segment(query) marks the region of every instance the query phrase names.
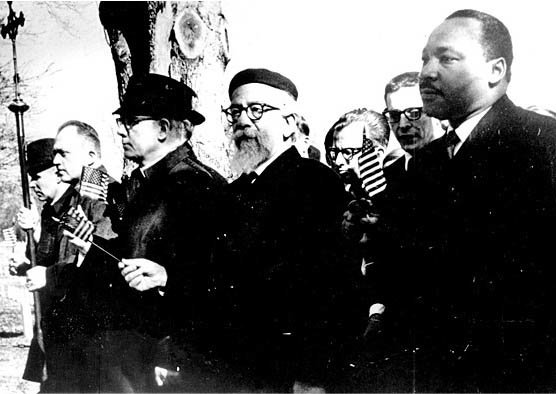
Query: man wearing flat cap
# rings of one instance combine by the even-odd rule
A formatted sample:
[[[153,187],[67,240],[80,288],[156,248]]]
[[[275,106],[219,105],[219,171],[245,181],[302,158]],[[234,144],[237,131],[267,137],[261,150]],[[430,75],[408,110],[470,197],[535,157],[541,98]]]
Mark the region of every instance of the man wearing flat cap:
[[[168,384],[164,380],[168,373],[175,375],[177,370],[187,374],[187,370],[177,360],[159,359],[162,348],[175,354],[180,347],[195,347],[203,312],[207,312],[204,303],[208,288],[207,273],[213,235],[217,200],[225,181],[218,173],[200,162],[196,157],[189,142],[194,126],[203,122],[205,118],[191,107],[195,92],[184,84],[163,75],[149,74],[131,77],[119,110],[115,110],[125,157],[135,162],[139,166],[123,184],[123,189],[113,197],[120,213],[116,223],[118,237],[110,243],[94,236],[94,242],[102,245],[121,261],[119,263],[93,246],[89,249],[82,267],[103,266],[102,270],[110,273],[95,278],[98,291],[104,297],[95,300],[97,309],[105,312],[105,317],[97,329],[104,338],[98,365],[91,366],[100,372],[100,391],[128,391],[153,392],[157,385]],[[198,388],[178,386],[168,389],[194,391]],[[155,376],[155,366],[160,373]]]
[[[298,91],[292,81],[278,73],[264,69],[247,69],[239,73],[231,80],[229,89],[230,107],[224,110],[232,129],[232,140],[235,151],[232,161],[232,168],[242,175],[230,185],[230,217],[224,238],[223,255],[219,259],[218,269],[222,274],[223,303],[231,303],[222,312],[230,329],[223,336],[225,344],[223,352],[231,359],[245,382],[249,382],[248,390],[281,392],[330,387],[333,374],[327,368],[334,348],[335,334],[343,321],[335,309],[342,306],[339,287],[344,286],[341,269],[337,269],[336,250],[343,204],[343,188],[340,179],[328,168],[318,161],[301,158],[291,140],[297,129],[294,113]]]

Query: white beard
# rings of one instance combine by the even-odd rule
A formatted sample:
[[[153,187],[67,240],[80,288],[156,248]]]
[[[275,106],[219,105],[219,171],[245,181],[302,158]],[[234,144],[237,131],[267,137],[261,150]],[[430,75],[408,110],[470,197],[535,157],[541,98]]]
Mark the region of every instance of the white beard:
[[[260,164],[269,159],[271,155],[270,142],[266,135],[259,132],[246,131],[239,131],[232,137],[234,152],[230,163],[232,172],[236,174],[248,173],[254,171]]]

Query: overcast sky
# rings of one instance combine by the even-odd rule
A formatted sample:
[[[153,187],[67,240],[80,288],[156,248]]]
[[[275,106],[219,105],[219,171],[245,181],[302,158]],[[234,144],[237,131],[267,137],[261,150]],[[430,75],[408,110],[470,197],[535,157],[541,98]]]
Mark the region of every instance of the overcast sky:
[[[354,108],[365,107],[381,111],[384,107],[382,95],[385,83],[393,76],[406,71],[419,70],[421,51],[430,32],[450,13],[461,8],[474,8],[494,14],[507,25],[513,37],[515,58],[509,94],[516,104],[524,106],[535,104],[552,109],[556,108],[554,94],[556,90],[555,65],[556,15],[552,1],[533,0],[514,2],[485,0],[429,1],[400,0],[394,1],[355,0],[321,1],[223,0],[223,6],[228,25],[232,59],[226,72],[227,81],[238,71],[247,67],[266,67],[284,73],[296,83],[300,92],[299,103],[310,124],[315,141],[321,143],[325,132],[340,115]],[[25,117],[28,139],[54,135],[57,126],[66,120],[75,118],[90,122],[106,136],[112,121],[111,112],[118,106],[114,68],[97,13],[98,3],[81,5],[79,13],[61,6],[57,7],[58,20],[49,16],[44,5],[16,1],[13,8],[24,11],[27,19],[18,43],[18,52],[22,66],[21,77],[25,79],[38,74],[50,65],[53,72],[30,81],[40,92],[38,101]],[[10,60],[11,46],[8,40],[1,40],[0,57],[4,63]],[[0,19],[7,14],[7,6],[4,1],[0,5]],[[65,31],[59,22],[68,22]]]

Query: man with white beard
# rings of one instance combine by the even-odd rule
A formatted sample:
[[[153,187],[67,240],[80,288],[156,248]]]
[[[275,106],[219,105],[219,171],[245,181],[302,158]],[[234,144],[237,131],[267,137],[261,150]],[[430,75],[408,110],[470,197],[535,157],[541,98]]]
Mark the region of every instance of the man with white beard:
[[[292,141],[297,128],[294,114],[298,92],[292,81],[278,73],[264,69],[245,69],[231,80],[229,91],[231,106],[224,111],[232,127],[232,141],[236,150],[232,160],[232,170],[243,174],[229,186],[231,194],[223,254],[217,260],[222,283],[218,288],[227,290],[221,296],[223,312],[228,329],[223,333],[224,355],[238,368],[244,382],[249,382],[248,390],[279,392],[329,388],[337,381],[329,363],[338,330],[348,320],[339,314],[347,311],[342,300],[346,293],[347,277],[345,267],[339,267],[337,256],[344,195],[342,183],[334,172],[319,162],[301,157]]]

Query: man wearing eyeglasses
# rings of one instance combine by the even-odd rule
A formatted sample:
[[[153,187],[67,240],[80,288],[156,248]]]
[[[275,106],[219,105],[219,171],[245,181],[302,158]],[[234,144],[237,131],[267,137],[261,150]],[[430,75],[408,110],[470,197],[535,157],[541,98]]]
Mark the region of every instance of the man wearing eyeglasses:
[[[422,148],[430,142],[442,136],[444,132],[439,120],[430,117],[423,112],[422,103],[419,90],[419,76],[418,72],[406,72],[395,77],[386,85],[384,98],[386,104],[386,108],[383,113],[386,117],[393,132],[405,153],[403,162],[407,171],[409,160]]]
[[[351,199],[368,198],[367,194],[362,188],[359,161],[363,148],[364,133],[371,142],[376,147],[382,152],[384,152],[388,143],[389,133],[388,125],[381,114],[371,110],[363,109],[355,109],[341,116],[334,124],[328,132],[325,138],[326,158],[327,162],[335,172],[339,174],[343,181],[346,191],[351,195]]]
[[[342,210],[344,204],[342,183],[335,173],[318,161],[301,158],[291,139],[298,130],[294,116],[298,91],[292,81],[280,74],[266,69],[248,69],[240,72],[231,79],[229,90],[231,105],[225,111],[232,129],[232,140],[235,150],[232,160],[233,169],[242,175],[230,185],[230,210],[224,255],[219,260],[219,269],[228,285],[221,286],[229,291],[221,298],[228,306],[228,329],[223,336],[226,347],[224,352],[238,368],[248,391],[266,390],[281,392],[328,388],[337,381],[331,360],[337,344],[335,335],[346,321],[340,314],[346,312],[342,299],[351,290],[344,279],[344,268],[336,258]]]
[[[217,172],[200,162],[196,157],[189,142],[194,127],[204,121],[204,117],[191,107],[195,91],[181,83],[164,75],[148,74],[131,78],[119,109],[115,111],[125,157],[138,165],[129,179],[125,179],[120,191],[113,189],[114,197],[109,199],[118,205],[120,215],[117,221],[118,237],[109,243],[95,236],[94,241],[117,258],[111,257],[94,246],[90,246],[82,268],[91,272],[90,281],[98,296],[89,300],[88,308],[93,305],[98,317],[95,336],[100,339],[96,363],[90,366],[96,384],[91,389],[103,392],[151,392],[163,384],[169,391],[206,391],[210,388],[187,367],[192,364],[200,370],[205,365],[189,358],[199,350],[201,329],[207,309],[208,266],[215,229],[220,194],[226,182]]]

